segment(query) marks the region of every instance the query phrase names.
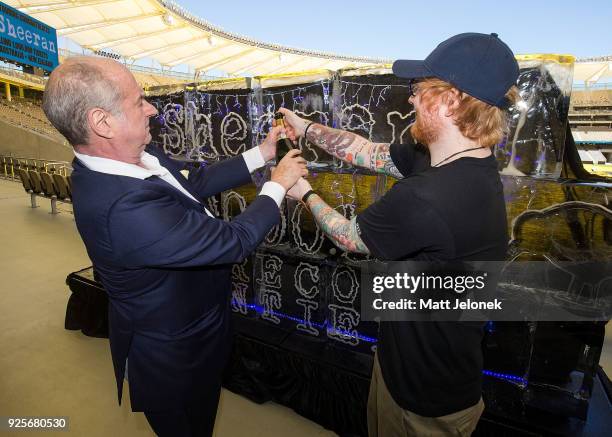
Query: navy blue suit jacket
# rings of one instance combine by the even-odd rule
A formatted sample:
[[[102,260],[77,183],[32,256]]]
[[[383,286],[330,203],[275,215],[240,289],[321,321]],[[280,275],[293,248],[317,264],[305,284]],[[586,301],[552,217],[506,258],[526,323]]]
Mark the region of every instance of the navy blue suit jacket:
[[[202,206],[156,176],[143,180],[91,171],[76,158],[73,164],[73,205],[76,224],[94,266],[109,297],[109,328],[111,350],[120,403],[126,359],[129,358],[129,387],[133,411],[162,411],[197,404],[200,395],[218,385],[230,350],[231,265],[241,261],[256,249],[271,228],[279,222],[279,208],[270,196],[257,196],[244,212],[229,222],[209,217],[203,211]],[[237,157],[191,173],[188,181],[179,173],[180,166],[151,145],[147,151],[155,156],[195,198],[202,199],[252,181],[243,157]]]

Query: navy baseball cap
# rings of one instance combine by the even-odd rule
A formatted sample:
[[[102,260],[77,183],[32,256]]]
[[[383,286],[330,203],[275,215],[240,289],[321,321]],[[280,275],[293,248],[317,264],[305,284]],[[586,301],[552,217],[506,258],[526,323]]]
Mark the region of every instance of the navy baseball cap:
[[[392,68],[395,75],[399,77],[413,79],[435,77],[451,84],[460,90],[488,104],[502,108],[507,108],[510,104],[505,97],[506,92],[517,82],[519,71],[519,66],[510,48],[493,33],[489,35],[478,33],[463,33],[454,36],[440,43],[424,61],[416,60],[399,60],[395,61]]]

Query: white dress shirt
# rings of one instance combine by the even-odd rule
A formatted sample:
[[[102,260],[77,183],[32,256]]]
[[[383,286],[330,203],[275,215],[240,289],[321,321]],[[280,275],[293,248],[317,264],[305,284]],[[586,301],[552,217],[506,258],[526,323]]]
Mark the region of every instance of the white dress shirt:
[[[90,170],[102,173],[145,179],[156,175],[186,196],[195,201],[201,203],[198,199],[194,198],[176,179],[171,172],[160,164],[158,158],[144,151],[141,153],[141,162],[146,168],[140,166],[111,159],[82,154],[74,151],[75,156]],[[286,194],[286,190],[279,184],[272,181],[268,181],[263,185],[259,195],[266,195],[272,198],[279,207]],[[255,147],[248,150],[242,154],[248,169],[250,173],[266,164],[259,147]],[[205,213],[214,218],[214,216],[203,206]]]

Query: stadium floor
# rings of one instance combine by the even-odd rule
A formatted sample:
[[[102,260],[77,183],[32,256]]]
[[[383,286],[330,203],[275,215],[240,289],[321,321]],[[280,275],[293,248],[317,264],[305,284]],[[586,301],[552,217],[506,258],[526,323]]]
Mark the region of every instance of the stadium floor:
[[[76,229],[70,205],[58,203],[59,215],[50,215],[50,200],[38,198],[39,208],[30,209],[30,199],[19,183],[0,179],[0,264],[1,268],[0,291],[2,300],[0,322],[0,409],[1,416],[69,416],[69,433],[60,432],[56,435],[132,437],[153,435],[142,413],[131,413],[129,406],[129,393],[124,385],[124,403],[118,407],[108,340],[84,336],[80,331],[64,330],[64,317],[69,290],[64,281],[68,274],[91,264]],[[214,436],[219,437],[286,437],[311,437],[336,435],[285,407],[272,403],[259,405],[223,389]],[[35,435],[39,433],[20,431],[19,436]]]

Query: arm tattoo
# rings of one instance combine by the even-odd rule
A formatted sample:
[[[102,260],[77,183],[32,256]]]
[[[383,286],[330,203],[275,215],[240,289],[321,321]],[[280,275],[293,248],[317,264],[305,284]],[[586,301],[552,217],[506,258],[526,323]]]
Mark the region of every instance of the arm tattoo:
[[[403,177],[396,167],[391,159],[389,152],[389,144],[381,143],[373,143],[366,139],[353,133],[332,128],[319,124],[314,124],[307,132],[307,140],[316,145],[337,158],[356,166],[365,168],[397,178]]]
[[[345,251],[366,254],[370,254],[369,250],[359,235],[357,228],[356,218],[354,217],[350,220],[346,219],[343,215],[336,211],[328,205],[317,195],[311,195],[307,201],[308,206],[310,209],[316,222],[326,235],[333,241],[336,246]]]
[[[376,163],[374,169],[376,172],[383,173],[399,179],[404,177],[399,171],[393,162],[390,155],[390,145],[380,143],[376,149]]]

